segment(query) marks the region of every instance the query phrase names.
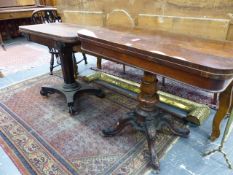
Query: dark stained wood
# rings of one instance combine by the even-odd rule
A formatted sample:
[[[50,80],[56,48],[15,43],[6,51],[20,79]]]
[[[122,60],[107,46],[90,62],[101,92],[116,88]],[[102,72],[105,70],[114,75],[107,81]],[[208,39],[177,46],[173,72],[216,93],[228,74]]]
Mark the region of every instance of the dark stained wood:
[[[18,19],[25,18],[30,18],[32,14],[32,12],[36,10],[43,9],[43,6],[22,6],[20,7],[16,7],[4,8],[0,8],[0,20]]]
[[[52,23],[50,24],[41,24],[25,26],[20,26],[19,28],[20,32],[24,33],[31,34],[38,36],[42,38],[46,38],[50,40],[68,43],[78,43],[80,44],[79,40],[77,36],[77,31],[80,29],[82,29],[82,27],[77,25],[60,23]]]
[[[26,35],[28,39],[37,43],[45,45],[51,48],[55,48],[58,52],[60,57],[63,77],[64,83],[62,86],[54,87],[42,87],[40,93],[44,96],[48,96],[48,94],[57,93],[63,94],[66,98],[70,114],[74,114],[76,112],[74,108],[74,101],[77,96],[82,93],[87,93],[95,95],[101,98],[105,96],[101,89],[85,86],[82,85],[75,80],[74,73],[74,60],[72,52],[75,50],[80,48],[80,42],[77,37],[77,29],[81,29],[74,25],[72,25],[59,23],[55,24],[51,23],[49,24],[42,24],[26,26],[20,26],[20,31]]]
[[[46,24],[20,27],[20,31],[27,34],[34,41],[45,45],[64,44],[74,48],[79,48],[81,41],[82,49],[85,51],[95,55],[143,69],[145,73],[143,82],[147,82],[148,77],[150,86],[146,86],[147,83],[141,85],[141,92],[139,95],[140,102],[135,111],[135,114],[144,117],[144,121],[150,121],[152,115],[154,123],[159,124],[161,120],[174,131],[172,132],[182,136],[187,136],[188,131],[176,130],[172,126],[164,117],[156,114],[160,113],[154,108],[159,101],[156,95],[156,81],[154,81],[152,74],[160,74],[191,85],[213,92],[222,92],[222,96],[228,92],[233,78],[233,44],[230,42],[210,40],[179,35],[157,31],[157,32],[135,29],[130,30],[121,28],[115,29],[109,29],[98,27],[90,27],[67,24]],[[222,112],[218,112],[214,120],[212,137],[218,137],[218,128],[223,117]],[[145,123],[146,133],[148,137],[155,136],[149,133],[151,127]],[[228,109],[230,104],[220,102],[220,108]],[[153,141],[151,145],[148,138],[148,145],[153,147]],[[155,167],[157,166],[157,162],[153,162]],[[78,32],[78,37],[75,36]],[[72,50],[70,47],[68,50]],[[220,99],[222,98],[220,93]]]
[[[20,36],[19,30],[19,26],[22,25],[30,25],[32,24],[31,17],[34,10],[45,9],[46,9],[46,6],[37,5],[21,6],[15,6],[15,4],[7,1],[8,2],[3,2],[3,6],[5,3],[7,7],[0,7],[0,32],[2,35],[3,39],[13,38],[16,37]],[[9,5],[12,4],[12,6]]]
[[[2,38],[1,33],[0,32],[0,44],[3,49],[4,51],[5,49],[4,44]]]
[[[124,120],[119,120],[115,128],[103,131],[104,135],[111,136],[120,132],[125,126],[132,125],[139,130],[145,132],[147,139],[151,155],[151,160],[152,166],[156,169],[160,168],[158,162],[154,146],[156,132],[162,125],[166,125],[171,129],[173,133],[185,137],[188,135],[189,131],[175,128],[163,115],[161,116],[155,106],[159,103],[158,96],[156,99],[156,89],[157,83],[151,73],[160,74],[209,91],[216,92],[222,92],[220,95],[220,106],[213,122],[213,128],[211,138],[213,140],[219,136],[220,132],[219,127],[221,122],[231,105],[231,99],[233,72],[233,43],[228,42],[202,39],[158,31],[149,31],[137,29],[125,30],[127,29],[109,29],[98,27],[94,28],[89,28],[78,30],[78,36],[81,42],[81,46],[83,50],[92,54],[127,64],[144,70],[145,74],[141,86],[141,93],[138,95],[139,103],[135,110],[134,115],[144,117],[144,124],[138,124],[136,119],[130,117]]]

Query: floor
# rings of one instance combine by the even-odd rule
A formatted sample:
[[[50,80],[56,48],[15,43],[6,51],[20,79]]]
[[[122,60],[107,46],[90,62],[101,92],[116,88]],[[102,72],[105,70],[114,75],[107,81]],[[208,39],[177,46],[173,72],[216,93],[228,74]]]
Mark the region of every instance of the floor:
[[[187,139],[180,138],[170,149],[160,162],[161,168],[160,175],[214,175],[212,174],[221,175],[233,175],[233,170],[229,170],[222,155],[218,152],[212,155],[206,157],[202,157],[203,153],[219,146],[222,137],[214,142],[210,142],[208,139],[211,129],[211,125],[212,121],[215,111],[212,109],[210,117],[206,120],[202,126],[198,127],[192,125],[188,125],[191,131],[189,138]],[[25,80],[42,74],[49,73],[49,54],[48,56],[48,63],[44,63],[30,68],[25,70],[20,71],[10,74],[3,78],[0,78],[0,89]],[[20,173],[0,146],[0,175],[19,175]],[[96,60],[93,56],[88,56],[88,65],[80,64],[79,69],[80,74],[88,74],[91,72],[90,67],[95,66]],[[229,159],[233,161],[233,149],[232,145],[233,141],[233,135],[230,134],[227,141],[224,146],[224,151],[228,154]],[[15,40],[6,42],[6,49],[10,45],[16,45],[20,42],[25,42],[25,39],[19,39]],[[184,116],[185,112],[169,106],[162,104],[162,105],[179,114]],[[27,43],[45,51],[48,49],[43,46],[31,43]],[[154,174],[157,172],[148,172],[145,174],[150,175]],[[222,128],[224,128],[227,120],[222,123]],[[1,63],[3,58],[0,58],[0,70],[1,68]],[[79,58],[81,58],[81,54],[75,55]],[[0,47],[0,52],[4,52],[1,49]],[[21,53],[14,53],[16,54],[22,54]]]

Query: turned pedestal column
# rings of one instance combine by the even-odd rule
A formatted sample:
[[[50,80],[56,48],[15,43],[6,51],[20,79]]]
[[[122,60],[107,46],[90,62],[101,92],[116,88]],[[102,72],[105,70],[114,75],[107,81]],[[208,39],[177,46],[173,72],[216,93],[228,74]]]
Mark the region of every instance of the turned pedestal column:
[[[178,135],[183,137],[187,137],[189,133],[189,129],[184,129],[178,128],[173,124],[173,120],[171,116],[162,112],[156,105],[159,101],[159,97],[157,93],[157,85],[156,76],[148,72],[144,72],[144,76],[142,80],[141,87],[140,86],[141,91],[138,97],[139,103],[136,107],[132,112],[128,113],[128,117],[119,120],[116,125],[108,129],[102,131],[105,136],[113,136],[121,132],[123,128],[129,125],[135,129],[142,132],[146,135],[150,154],[151,158],[151,164],[154,169],[159,170],[159,160],[157,156],[156,147],[155,143],[157,131],[161,129],[164,126],[168,127],[173,134]]]

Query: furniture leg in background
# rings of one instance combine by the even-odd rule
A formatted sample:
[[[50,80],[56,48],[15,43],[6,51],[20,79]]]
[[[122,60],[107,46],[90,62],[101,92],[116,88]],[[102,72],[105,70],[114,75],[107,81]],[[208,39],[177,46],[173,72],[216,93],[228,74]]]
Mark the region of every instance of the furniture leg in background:
[[[4,44],[2,39],[1,32],[0,34],[0,43],[3,49],[4,51],[5,49]],[[2,73],[0,69],[0,78],[4,77],[3,73]]]
[[[59,16],[56,8],[45,8],[41,9],[33,11],[31,19],[34,24],[52,23],[61,23],[61,17]],[[50,47],[49,50],[51,55],[50,66],[50,74],[53,75],[53,69],[58,66],[60,65],[59,57],[58,55],[58,51],[54,48]],[[80,48],[76,51],[81,52],[82,52],[83,58],[81,61],[76,61],[75,52],[73,52],[72,58],[73,56],[74,63],[78,64],[83,61],[85,61],[85,64],[87,64],[87,58],[85,54],[81,50],[81,48]],[[78,69],[77,71],[78,66],[74,65],[74,68],[75,78],[77,78],[78,73]],[[56,57],[57,63],[58,64],[54,66],[54,61]],[[45,2],[46,4],[46,1]]]
[[[0,32],[0,40],[1,48],[2,46],[3,50],[6,50],[4,45],[3,40]]]
[[[231,108],[229,109],[231,109],[229,118],[226,125],[223,136],[223,138],[222,138],[220,146],[217,148],[207,152],[203,154],[203,156],[207,156],[212,154],[216,152],[218,152],[222,153],[227,164],[229,169],[233,169],[232,164],[231,165],[229,158],[228,160],[227,154],[223,151],[224,143],[226,142],[227,138],[228,137],[230,133],[232,128],[231,127],[233,120],[233,114],[232,105],[233,103],[231,103]]]
[[[102,58],[98,57],[97,58],[97,67],[98,69],[102,69]],[[125,73],[126,69],[126,67],[124,63],[123,65],[123,73]]]
[[[233,89],[233,81],[227,88],[226,90],[221,93],[220,92],[219,99],[219,108],[214,118],[212,126],[212,133],[210,138],[213,142],[216,138],[218,138],[220,134],[220,125],[222,120],[223,120],[227,113],[231,111],[233,107],[232,101],[233,95],[232,91]]]

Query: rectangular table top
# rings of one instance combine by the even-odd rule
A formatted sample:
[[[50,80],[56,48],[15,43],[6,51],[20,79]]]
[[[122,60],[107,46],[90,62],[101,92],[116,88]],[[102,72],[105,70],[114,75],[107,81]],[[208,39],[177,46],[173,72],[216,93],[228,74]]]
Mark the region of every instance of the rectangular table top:
[[[155,61],[160,59],[160,62],[170,62],[174,64],[180,64],[180,66],[188,66],[193,68],[205,70],[207,72],[215,74],[221,74],[233,76],[233,42],[227,41],[221,41],[205,39],[199,38],[159,31],[149,31],[138,29],[126,30],[122,31],[96,27],[94,28],[82,29],[78,31],[78,36],[81,38],[85,38],[90,39],[97,42],[100,41],[106,45],[110,44],[117,48],[126,49],[130,52],[133,52],[147,56],[148,56],[148,59],[152,59]]]
[[[20,32],[24,33],[31,34],[43,37],[54,40],[55,41],[67,43],[77,43],[75,42],[79,41],[77,35],[78,30],[83,29],[84,27],[77,25],[73,24],[57,23],[51,23],[47,24],[40,24],[23,26],[19,26],[19,28]]]

